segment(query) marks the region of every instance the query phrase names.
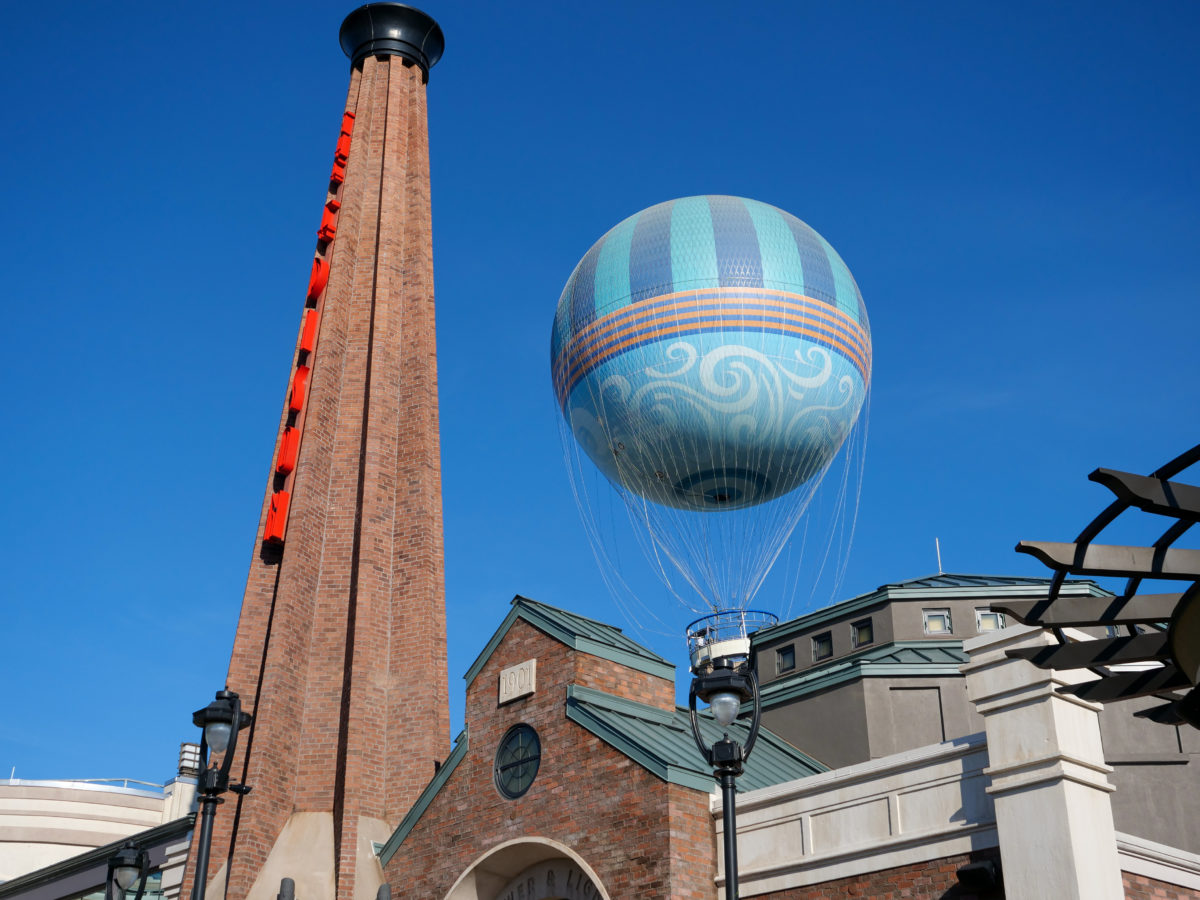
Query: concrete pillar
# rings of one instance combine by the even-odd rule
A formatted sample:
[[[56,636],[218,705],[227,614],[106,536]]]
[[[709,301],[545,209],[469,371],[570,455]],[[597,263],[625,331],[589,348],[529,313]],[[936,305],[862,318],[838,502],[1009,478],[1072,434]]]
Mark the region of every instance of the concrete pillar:
[[[985,720],[991,786],[987,789],[994,799],[1006,900],[1123,900],[1124,895],[1109,794],[1115,789],[1106,776],[1114,770],[1104,763],[1098,717],[1101,705],[1054,693],[1057,686],[1093,678],[1089,672],[1042,670],[1025,661],[1006,658],[1006,649],[1054,642],[1042,629],[1015,626],[964,642],[971,661],[962,667],[969,696]]]

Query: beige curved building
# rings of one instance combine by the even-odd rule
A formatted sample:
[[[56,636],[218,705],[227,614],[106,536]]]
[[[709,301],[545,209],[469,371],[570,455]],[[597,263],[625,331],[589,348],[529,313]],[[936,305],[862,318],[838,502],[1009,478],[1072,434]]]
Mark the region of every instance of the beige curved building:
[[[179,775],[164,786],[127,780],[28,780],[13,778],[0,780],[0,882],[5,882],[156,827],[189,816],[195,805],[198,746],[185,743],[181,749]]]

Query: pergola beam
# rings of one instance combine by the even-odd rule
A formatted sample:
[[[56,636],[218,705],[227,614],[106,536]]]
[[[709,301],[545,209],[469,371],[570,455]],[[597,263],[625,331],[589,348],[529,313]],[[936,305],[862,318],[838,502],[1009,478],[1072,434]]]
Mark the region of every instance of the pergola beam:
[[[1189,686],[1187,678],[1172,665],[1145,670],[1118,673],[1092,681],[1060,687],[1059,693],[1071,694],[1088,701],[1103,703],[1140,697]]]
[[[1143,476],[1099,467],[1089,475],[1089,480],[1101,484],[1111,490],[1118,499],[1149,513],[1193,521],[1200,521],[1200,488],[1190,485],[1147,476]]]
[[[1008,658],[1023,658],[1042,669],[1073,669],[1105,665],[1166,659],[1169,651],[1166,631],[1147,634],[1128,635],[1096,640],[1077,641],[1064,644],[1017,648],[1007,651]]]
[[[1022,624],[1052,627],[1149,623],[1167,623],[1182,595],[1178,593],[1157,594],[1139,594],[1128,597],[1059,597],[1055,599],[1022,600],[1008,599],[992,602],[991,609],[1009,614]]]
[[[1015,550],[1034,556],[1050,568],[1075,575],[1101,577],[1152,578],[1190,580],[1200,580],[1200,550],[1173,547],[1158,549],[1147,547],[1047,542],[1020,541]]]

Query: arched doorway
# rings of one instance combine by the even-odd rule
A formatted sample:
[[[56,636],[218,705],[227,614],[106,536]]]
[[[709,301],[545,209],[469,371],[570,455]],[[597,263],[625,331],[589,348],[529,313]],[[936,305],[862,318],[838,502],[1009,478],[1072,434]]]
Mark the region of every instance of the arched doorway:
[[[580,856],[564,845],[545,838],[524,838],[500,844],[481,855],[463,873],[447,895],[445,900],[611,900],[595,872]]]

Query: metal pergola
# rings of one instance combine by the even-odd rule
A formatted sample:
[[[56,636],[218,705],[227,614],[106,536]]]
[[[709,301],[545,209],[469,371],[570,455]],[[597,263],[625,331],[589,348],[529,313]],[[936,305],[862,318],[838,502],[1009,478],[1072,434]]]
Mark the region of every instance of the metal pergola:
[[[1089,669],[1099,677],[1082,683],[1060,686],[1058,692],[1101,703],[1153,696],[1165,702],[1134,713],[1161,724],[1200,726],[1200,688],[1196,688],[1200,667],[1200,551],[1175,545],[1200,518],[1200,487],[1170,480],[1200,461],[1200,444],[1145,476],[1101,468],[1087,476],[1110,490],[1116,498],[1069,543],[1021,541],[1015,549],[1034,556],[1055,572],[1046,599],[1006,600],[991,605],[1024,624],[1047,628],[1056,638],[1058,644],[1009,650],[1007,654],[1046,669]],[[1135,510],[1162,517],[1166,523],[1159,537],[1149,546],[1129,546],[1095,543],[1102,532],[1125,514]],[[1125,578],[1124,589],[1116,596],[1058,596],[1067,576]],[[1144,581],[1192,582],[1189,587],[1178,593],[1138,593]],[[1104,627],[1109,636],[1089,638],[1074,630],[1069,636],[1064,629]]]

